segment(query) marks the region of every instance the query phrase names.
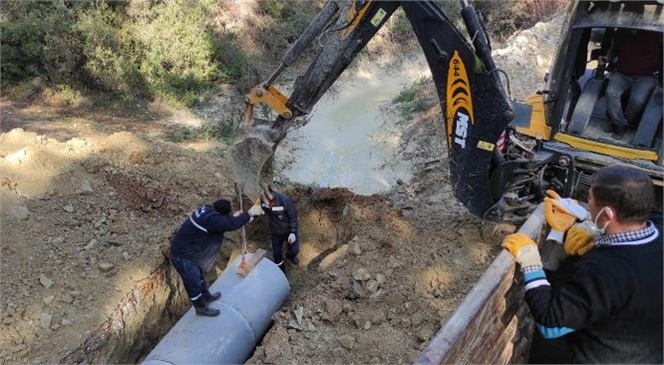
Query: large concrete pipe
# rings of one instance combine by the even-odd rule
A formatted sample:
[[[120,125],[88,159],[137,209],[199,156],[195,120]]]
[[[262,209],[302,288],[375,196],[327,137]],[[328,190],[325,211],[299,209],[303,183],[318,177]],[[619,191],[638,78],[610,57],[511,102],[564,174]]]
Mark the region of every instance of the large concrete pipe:
[[[237,275],[241,257],[237,257],[209,289],[213,292],[220,291],[223,298],[209,305],[220,310],[220,315],[213,317],[197,316],[192,307],[164,337],[143,361],[142,365],[193,364],[233,364],[244,363],[252,354],[258,342],[269,327],[272,314],[278,311],[289,295],[290,288],[284,273],[270,260],[262,258],[245,277]]]

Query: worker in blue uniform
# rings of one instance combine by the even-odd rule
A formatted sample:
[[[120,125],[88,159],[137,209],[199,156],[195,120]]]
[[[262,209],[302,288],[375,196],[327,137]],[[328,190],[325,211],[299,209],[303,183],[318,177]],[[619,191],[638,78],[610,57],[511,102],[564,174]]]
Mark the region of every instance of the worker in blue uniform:
[[[263,214],[262,209],[257,205],[253,206],[248,213],[238,212],[231,214],[231,203],[227,200],[221,199],[210,205],[206,204],[199,207],[187,218],[178,231],[171,242],[170,251],[170,260],[182,279],[188,295],[195,309],[196,315],[209,316],[215,316],[219,314],[219,310],[208,306],[210,302],[217,300],[222,296],[220,292],[210,293],[204,278],[204,273],[209,272],[213,266],[223,241],[225,232],[236,230],[252,221],[254,216]]]
[[[286,258],[295,265],[299,264],[298,216],[298,212],[294,203],[290,197],[280,192],[276,192],[271,185],[265,191],[264,199],[261,206],[268,217],[270,222],[271,236],[273,255],[273,260],[285,274],[286,268],[282,251],[284,243],[287,243]]]

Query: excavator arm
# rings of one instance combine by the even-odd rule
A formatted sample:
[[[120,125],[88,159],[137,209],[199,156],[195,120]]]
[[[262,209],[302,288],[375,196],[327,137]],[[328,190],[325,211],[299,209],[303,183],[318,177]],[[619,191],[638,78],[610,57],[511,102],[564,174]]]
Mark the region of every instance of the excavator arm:
[[[233,151],[236,179],[251,200],[258,200],[265,185],[271,181],[272,156],[278,144],[284,137],[295,118],[308,114],[321,97],[398,8],[402,7],[413,28],[428,62],[440,101],[442,116],[440,120],[446,132],[451,178],[456,196],[472,213],[483,217],[501,198],[501,187],[496,187],[495,177],[503,162],[495,146],[514,114],[490,54],[490,44],[474,9],[462,0],[462,14],[472,45],[455,27],[447,16],[431,1],[351,1],[329,0],[300,37],[282,58],[282,63],[268,80],[250,91],[245,100],[247,104],[244,115],[248,129],[246,137],[235,144]],[[282,71],[317,39],[322,46],[305,73],[297,78],[290,96],[286,97],[272,85]],[[253,110],[257,103],[266,103],[278,116],[273,121],[253,117]]]

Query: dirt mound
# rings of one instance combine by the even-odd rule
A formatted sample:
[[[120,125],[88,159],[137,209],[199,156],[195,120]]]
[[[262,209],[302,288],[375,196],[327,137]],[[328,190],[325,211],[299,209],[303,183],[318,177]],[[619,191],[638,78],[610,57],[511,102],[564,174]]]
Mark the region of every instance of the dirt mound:
[[[0,135],[0,175],[3,183],[0,188],[2,232],[2,256],[3,278],[0,288],[3,327],[1,358],[8,362],[57,362],[66,350],[76,347],[134,283],[145,277],[163,261],[159,249],[191,208],[231,191],[230,170],[220,151],[209,145],[206,151],[198,152],[166,142],[140,138],[128,132],[84,138],[75,138],[63,142],[19,128]]]

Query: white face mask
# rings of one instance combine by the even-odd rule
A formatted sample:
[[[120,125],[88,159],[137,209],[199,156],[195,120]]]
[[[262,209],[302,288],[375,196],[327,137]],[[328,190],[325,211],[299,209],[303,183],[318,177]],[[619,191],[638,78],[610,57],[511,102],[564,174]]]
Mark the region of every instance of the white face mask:
[[[607,207],[603,207],[599,212],[595,218],[593,222],[585,221],[588,222],[586,226],[591,234],[595,237],[604,234],[606,229],[610,222],[608,219],[602,228],[598,228],[598,220],[602,213],[606,210],[610,220],[612,217],[612,211]]]

